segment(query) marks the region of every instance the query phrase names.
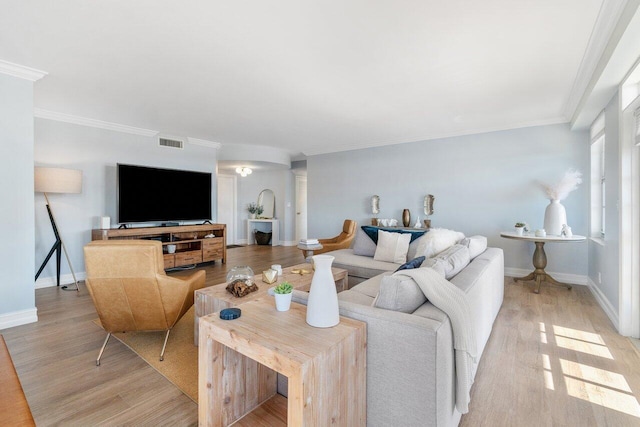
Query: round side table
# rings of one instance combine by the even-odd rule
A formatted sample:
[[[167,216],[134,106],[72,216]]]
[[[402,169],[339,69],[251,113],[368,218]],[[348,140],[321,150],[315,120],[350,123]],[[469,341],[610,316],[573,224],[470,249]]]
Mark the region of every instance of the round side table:
[[[552,285],[565,287],[570,290],[573,287],[569,284],[560,282],[551,277],[545,270],[547,263],[547,257],[544,248],[545,243],[571,243],[582,242],[586,240],[586,236],[574,235],[571,237],[566,237],[551,235],[544,237],[538,237],[531,233],[519,235],[514,232],[501,232],[500,236],[504,238],[527,241],[531,241],[535,243],[536,248],[533,255],[533,265],[535,269],[533,272],[526,276],[518,278],[514,278],[514,281],[529,281],[533,280],[536,282],[535,293],[539,293],[541,284],[543,281]]]
[[[300,249],[301,249],[305,258],[306,262],[311,262],[312,256],[314,255],[314,251],[319,250],[323,248],[322,244],[318,243],[319,244],[311,244],[307,245],[300,243],[296,246]]]

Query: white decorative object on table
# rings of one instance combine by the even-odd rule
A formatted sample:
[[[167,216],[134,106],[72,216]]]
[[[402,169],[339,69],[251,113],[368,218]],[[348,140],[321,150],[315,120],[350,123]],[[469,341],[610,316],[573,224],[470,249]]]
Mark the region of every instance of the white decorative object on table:
[[[535,231],[535,236],[538,237],[546,237],[547,234],[545,229],[539,229]]]
[[[568,170],[559,183],[554,186],[542,184],[543,189],[550,200],[550,203],[545,210],[544,225],[547,234],[552,235],[561,236],[562,226],[567,223],[566,210],[560,201],[566,198],[570,192],[574,191],[582,181],[580,172],[573,170]]]
[[[567,220],[565,207],[556,199],[550,201],[550,203],[545,210],[544,224],[545,230],[549,230],[549,235],[560,235],[563,224],[566,224]]]
[[[420,219],[419,215],[416,220],[416,223],[414,224],[414,228],[422,228],[422,224],[420,220]]]
[[[313,259],[315,270],[312,280],[308,298],[306,319],[307,323],[311,326],[322,328],[331,327],[336,325],[340,322],[337,292],[331,268],[334,257],[329,255],[314,255]]]
[[[573,234],[571,228],[566,224],[565,223],[562,227],[561,234],[562,237],[567,237],[569,238],[573,236]]]
[[[272,266],[271,264],[271,269],[276,271],[279,277],[280,276],[283,274],[282,271],[282,266],[279,264],[273,264]]]

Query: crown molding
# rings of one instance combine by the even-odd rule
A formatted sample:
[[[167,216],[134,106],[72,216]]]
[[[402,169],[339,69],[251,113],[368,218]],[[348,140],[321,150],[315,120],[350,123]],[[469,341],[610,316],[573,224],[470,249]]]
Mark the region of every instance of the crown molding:
[[[355,150],[381,147],[401,144],[405,144],[437,140],[496,132],[507,131],[531,127],[552,125],[568,123],[568,118],[561,116],[554,118],[536,121],[526,122],[500,127],[477,128],[460,132],[456,132],[428,135],[410,139],[405,141],[393,142],[386,141],[371,143],[361,143],[345,144],[338,146],[331,146],[315,147],[309,150],[305,150],[303,154],[309,156]]]
[[[221,147],[221,143],[205,140],[189,137],[188,136],[187,141],[191,144],[202,146],[215,149],[220,149]]]
[[[0,60],[0,73],[20,78],[34,82],[49,74],[47,72],[24,66],[6,61]]]
[[[628,0],[604,0],[595,23],[573,85],[564,107],[564,115],[574,120],[585,99],[591,92],[597,76],[601,74],[613,51],[611,43],[617,44],[619,37],[613,40],[614,32],[629,2]]]
[[[34,108],[34,116],[39,118],[63,122],[102,129],[119,132],[151,137],[157,135],[158,131],[141,128],[88,118],[62,113],[52,111],[39,108]]]

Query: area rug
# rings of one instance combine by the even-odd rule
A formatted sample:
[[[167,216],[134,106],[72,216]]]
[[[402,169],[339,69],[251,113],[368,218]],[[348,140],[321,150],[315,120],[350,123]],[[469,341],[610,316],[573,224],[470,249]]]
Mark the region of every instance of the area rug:
[[[158,360],[164,339],[165,332],[137,332],[115,333],[113,335],[142,358],[151,366],[176,386],[196,403],[198,402],[198,347],[194,346],[194,307],[191,308],[174,327],[170,333],[163,361]],[[99,325],[99,319],[94,322]]]

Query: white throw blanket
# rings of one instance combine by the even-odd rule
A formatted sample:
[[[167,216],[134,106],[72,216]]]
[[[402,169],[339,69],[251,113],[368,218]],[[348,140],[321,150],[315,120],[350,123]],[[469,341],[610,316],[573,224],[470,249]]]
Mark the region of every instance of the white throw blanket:
[[[430,268],[418,268],[414,269],[401,270],[393,275],[404,275],[413,278],[429,301],[436,307],[443,311],[449,318],[452,324],[455,355],[456,385],[456,406],[459,412],[464,414],[468,412],[468,407],[470,400],[470,391],[473,380],[472,370],[477,356],[477,342],[470,316],[470,307],[465,293],[447,280],[434,270]]]

